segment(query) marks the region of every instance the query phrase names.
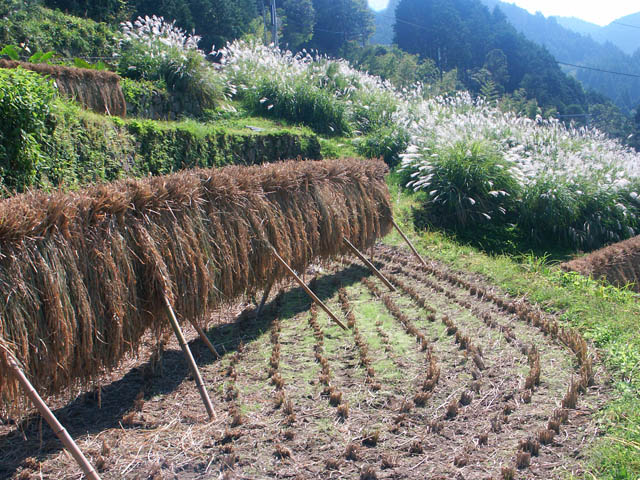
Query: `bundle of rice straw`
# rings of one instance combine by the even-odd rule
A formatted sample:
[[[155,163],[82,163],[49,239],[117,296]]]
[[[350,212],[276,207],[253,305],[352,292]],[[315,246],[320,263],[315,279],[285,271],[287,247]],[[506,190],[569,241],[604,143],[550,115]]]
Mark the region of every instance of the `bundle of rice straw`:
[[[0,68],[15,68],[19,67],[45,75],[54,80],[60,94],[76,101],[86,108],[100,113],[123,117],[126,117],[126,103],[120,82],[120,77],[116,74],[108,71],[87,69],[42,63],[38,64],[0,59]]]
[[[640,292],[640,235],[621,242],[616,243],[598,250],[590,254],[565,263],[560,266],[566,271],[575,271],[583,275],[599,279],[603,278],[608,282],[618,287],[624,287],[628,285],[633,291]]]
[[[346,253],[343,235],[360,248],[366,248],[391,229],[390,196],[384,179],[387,169],[382,161],[342,160],[317,162],[284,162],[261,166],[189,171],[166,176],[104,184],[73,193],[27,193],[0,202],[0,345],[14,353],[39,393],[50,395],[86,383],[115,367],[126,354],[137,352],[143,334],[151,328],[159,334],[169,327],[163,309],[163,296],[167,294],[181,320],[190,319],[202,323],[210,310],[286,276],[284,270],[275,262],[269,244],[296,270],[301,271],[315,259]],[[22,398],[13,379],[7,376],[6,355],[0,347],[0,408],[14,408]]]

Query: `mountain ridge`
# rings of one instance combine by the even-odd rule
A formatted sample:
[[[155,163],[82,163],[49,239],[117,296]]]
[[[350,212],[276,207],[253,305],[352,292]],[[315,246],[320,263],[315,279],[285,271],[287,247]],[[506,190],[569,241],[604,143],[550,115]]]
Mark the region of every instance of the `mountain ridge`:
[[[600,42],[584,31],[605,28],[571,17],[546,17],[540,13],[532,14],[517,5],[496,0],[481,0],[483,4],[490,8],[499,7],[510,23],[527,38],[547,48],[557,61],[604,70],[640,76],[640,48],[633,56],[612,43]],[[594,91],[609,98],[626,113],[633,111],[640,102],[640,78],[621,76],[588,69],[564,66],[564,70],[580,80],[586,89]],[[390,44],[393,40],[393,27],[397,0],[392,0],[387,9],[374,13],[377,31],[370,43]],[[575,29],[582,29],[584,33],[579,33],[572,29],[566,27],[562,24],[572,24]],[[634,14],[623,18],[630,22],[636,21]],[[614,23],[610,26],[634,30]],[[640,30],[637,29],[637,36],[640,42]],[[636,23],[640,26],[640,12]]]
[[[545,16],[539,12],[532,14],[527,10],[513,3],[500,0],[481,0],[483,3],[491,8],[498,6],[509,16],[507,12],[516,9],[521,10],[529,15],[537,17],[542,17],[548,20],[553,19],[562,27],[578,34],[591,36],[592,39],[601,44],[611,43],[628,55],[632,55],[636,50],[640,49],[640,11],[616,19],[607,25],[602,26],[574,17],[550,16]]]

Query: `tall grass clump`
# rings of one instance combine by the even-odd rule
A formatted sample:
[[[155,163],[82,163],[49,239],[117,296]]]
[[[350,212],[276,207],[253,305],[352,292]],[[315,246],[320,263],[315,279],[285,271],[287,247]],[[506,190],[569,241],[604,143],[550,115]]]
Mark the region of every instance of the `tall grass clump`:
[[[357,153],[367,158],[375,158],[382,157],[386,164],[391,167],[395,167],[399,164],[400,156],[408,147],[410,138],[406,130],[393,124],[391,124],[360,138],[355,141],[355,145]]]
[[[168,23],[161,17],[139,17],[134,23],[126,22],[122,24],[124,37],[120,43],[120,50],[117,56],[119,74],[129,78],[163,82],[170,92],[180,95],[191,101],[202,110],[213,109],[221,105],[226,98],[226,86],[223,79],[206,61],[203,52],[198,48],[199,36],[189,35],[175,26],[175,22]]]
[[[587,180],[579,183],[550,178],[546,175],[542,175],[532,182],[523,194],[520,211],[519,224],[523,232],[537,244],[543,244],[551,238],[563,245],[575,246],[582,249],[591,250],[606,244],[613,243],[632,237],[640,232],[640,205],[633,201],[633,197],[625,195],[625,189],[605,188]]]
[[[254,43],[237,41],[218,52],[221,56],[228,84],[233,85],[237,98],[243,101],[250,110],[293,122],[302,123],[321,133],[346,136],[387,130],[394,133],[402,127],[395,122],[393,117],[398,108],[399,98],[391,84],[380,79],[354,69],[346,61],[333,59],[303,51],[297,54]],[[385,147],[375,156],[383,156],[386,151]]]
[[[71,193],[46,194],[37,191],[0,201],[0,299],[0,409],[21,406],[16,383],[7,375],[6,350],[12,352],[24,366],[25,371],[40,392],[51,394],[88,381],[116,366],[124,355],[137,352],[143,334],[151,328],[158,333],[168,328],[163,309],[164,294],[171,300],[180,319],[205,323],[208,311],[264,287],[288,275],[272,254],[271,246],[297,271],[303,271],[313,260],[346,253],[344,237],[364,250],[391,229],[391,205],[384,177],[388,169],[382,161],[342,160],[328,161],[293,161],[261,166],[186,171],[178,174],[104,184]]]
[[[499,220],[505,228],[511,228],[512,221],[518,234],[528,242],[547,247],[562,246],[578,249],[591,249],[640,234],[640,206],[637,200],[640,189],[640,155],[594,129],[571,127],[553,119],[537,118],[533,120],[494,108],[480,99],[473,100],[467,93],[460,93],[453,97],[424,99],[415,92],[412,100],[400,104],[404,110],[395,118],[406,125],[411,134],[411,144],[403,158],[402,167],[409,187],[428,191],[429,197],[425,205],[426,211],[440,209],[450,218],[451,212],[457,210],[456,218],[462,219],[471,206],[475,186],[467,185],[467,194],[446,196],[447,202],[458,202],[456,207],[444,205],[438,189],[460,187],[461,169],[475,167],[481,176],[496,186],[484,191],[493,197],[487,205],[505,209],[511,222],[501,222],[505,215],[482,214],[479,206],[476,215],[469,216],[465,228],[472,230],[489,221]],[[501,159],[492,170],[484,170],[481,162],[470,148],[465,153],[458,151],[459,168],[442,168],[457,145],[474,145],[479,143],[489,146],[495,157]],[[445,226],[432,216],[427,218],[432,225]],[[507,182],[510,187],[498,187],[508,178],[516,180]],[[454,231],[463,225],[453,224]],[[495,205],[504,200],[506,205]]]
[[[296,79],[288,84],[277,79],[263,78],[252,89],[247,91],[243,98],[246,105],[254,113],[269,117],[279,118],[297,123],[301,123],[311,128],[316,132],[328,135],[351,135],[352,128],[347,118],[347,109],[344,103],[337,100],[329,92],[307,82],[303,79]]]
[[[460,232],[476,224],[490,223],[495,225],[514,220],[516,201],[521,187],[510,165],[488,144],[477,141],[469,143],[461,141],[439,152],[433,152],[428,161],[423,162],[416,175],[417,179],[409,182],[408,186],[428,192],[429,199],[423,206],[419,214],[426,223]]]

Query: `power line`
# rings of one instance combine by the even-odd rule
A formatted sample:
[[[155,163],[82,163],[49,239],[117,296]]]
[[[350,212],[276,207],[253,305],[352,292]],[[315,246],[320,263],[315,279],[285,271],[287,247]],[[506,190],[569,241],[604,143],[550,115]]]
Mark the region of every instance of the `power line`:
[[[598,68],[579,65],[557,61],[558,64],[568,66],[585,69],[595,71],[606,73],[635,78],[640,78],[640,75],[606,70]]]
[[[633,28],[640,29],[640,26],[632,25],[616,21],[611,22],[611,23],[628,27]]]
[[[334,31],[321,28],[314,27],[314,31],[318,31],[326,33],[330,33],[343,35],[347,33],[348,32],[340,31]]]
[[[430,28],[423,25],[418,24],[401,19],[387,15],[381,15],[382,17],[397,21],[398,22],[402,23],[419,28],[425,29],[426,30],[430,30]]]

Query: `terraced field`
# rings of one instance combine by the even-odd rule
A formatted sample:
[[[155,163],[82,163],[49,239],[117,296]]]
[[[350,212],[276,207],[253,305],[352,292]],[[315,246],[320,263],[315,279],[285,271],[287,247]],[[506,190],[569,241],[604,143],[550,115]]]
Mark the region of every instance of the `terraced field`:
[[[209,423],[177,344],[168,343],[159,368],[153,368],[154,361],[126,364],[109,382],[69,403],[61,399],[56,413],[106,479],[295,478],[425,479],[551,479],[580,473],[585,451],[597,431],[591,413],[607,400],[605,381],[583,338],[522,299],[510,299],[479,278],[455,272],[436,262],[421,267],[407,251],[378,245],[372,253],[377,265],[397,289],[392,291],[353,258],[313,267],[304,277],[311,287],[349,327],[344,332],[296,286],[284,285],[272,295],[263,313],[256,320],[254,308],[243,304],[214,313],[209,334],[221,355],[215,359],[198,339],[191,342],[219,418]],[[37,420],[17,425],[0,425],[0,478],[79,478],[78,469],[53,436]]]

